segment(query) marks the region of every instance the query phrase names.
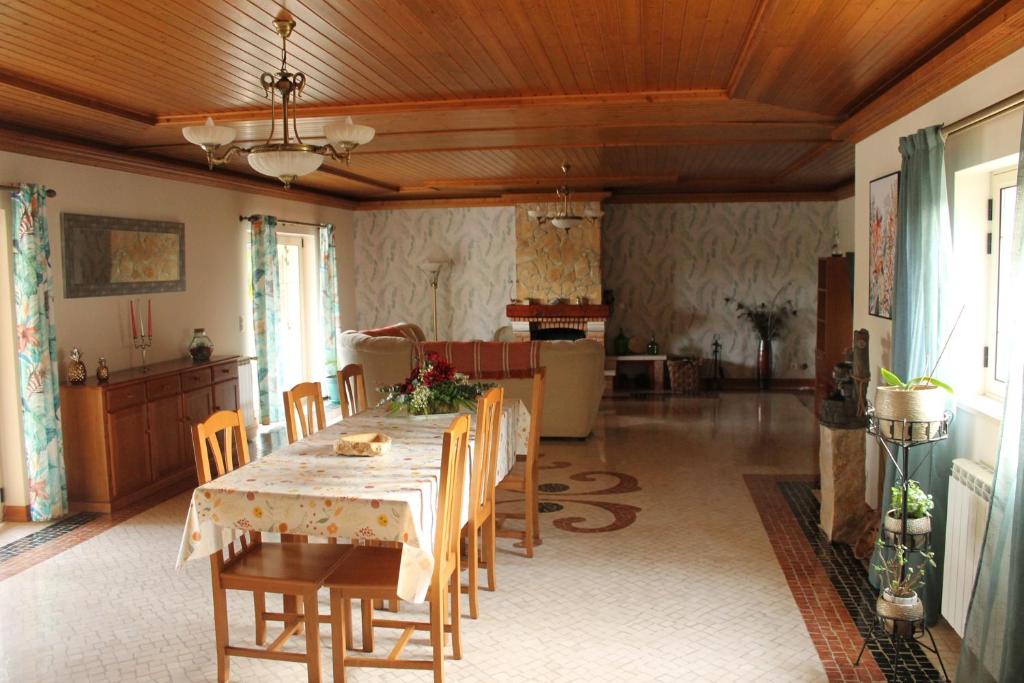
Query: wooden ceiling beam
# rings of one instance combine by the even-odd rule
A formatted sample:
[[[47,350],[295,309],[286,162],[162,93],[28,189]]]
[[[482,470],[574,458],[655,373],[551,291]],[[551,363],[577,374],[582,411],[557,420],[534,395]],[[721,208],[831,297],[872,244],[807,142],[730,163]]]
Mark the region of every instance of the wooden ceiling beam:
[[[355,208],[355,202],[346,197],[335,194],[292,187],[287,189],[277,182],[257,178],[225,169],[210,171],[203,165],[194,165],[159,157],[127,153],[117,148],[92,142],[61,137],[0,123],[0,149],[6,151],[172,180],[179,181],[327,206],[349,209]]]
[[[995,11],[934,57],[853,114],[833,132],[833,137],[838,140],[858,142],[918,108],[1024,46],[1024,0],[1009,0],[1006,4]]]
[[[414,186],[403,186],[400,190],[404,193],[423,193],[442,190],[482,188],[554,188],[567,183],[572,187],[592,187],[621,186],[675,183],[679,177],[674,174],[658,174],[656,175],[618,175],[583,177],[570,176],[567,181],[564,176],[450,179],[429,180]]]
[[[393,192],[398,192],[401,190],[400,186],[375,179],[337,167],[323,165],[317,170],[319,172],[344,178],[362,184]]]
[[[776,177],[776,182],[787,177],[802,168],[803,168],[833,149],[840,142],[834,140],[822,143],[810,151],[801,156],[781,170]]]
[[[742,47],[730,75],[726,89],[730,98],[738,96],[738,86],[748,67],[755,48],[760,40],[764,30],[763,22],[766,15],[770,13],[770,9],[774,10],[775,0],[759,0],[743,40]]]
[[[293,113],[296,118],[357,116],[404,113],[415,113],[494,109],[498,108],[585,107],[600,105],[660,104],[693,101],[725,101],[729,99],[727,93],[719,88],[695,90],[626,92],[591,94],[491,97],[438,100],[422,100],[346,105],[328,104],[297,107]],[[198,125],[211,116],[219,123],[236,123],[269,119],[273,113],[269,107],[253,108],[195,113],[160,115],[156,117],[156,126],[175,126]]]
[[[50,85],[4,69],[0,69],[0,82],[12,87],[35,94],[124,119],[151,126],[156,123],[156,116],[121,107],[88,95],[73,92],[61,87]]]

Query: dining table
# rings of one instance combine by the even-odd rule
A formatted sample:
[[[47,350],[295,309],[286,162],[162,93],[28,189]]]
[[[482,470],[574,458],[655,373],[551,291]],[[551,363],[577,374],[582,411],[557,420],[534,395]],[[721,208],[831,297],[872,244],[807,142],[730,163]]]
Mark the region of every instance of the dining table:
[[[398,542],[403,545],[397,595],[405,601],[424,602],[434,568],[434,543],[443,436],[454,418],[453,414],[413,416],[378,407],[345,418],[196,488],[188,509],[177,564],[179,570],[189,561],[220,552],[244,531],[307,535],[311,537]],[[531,416],[522,401],[516,400],[504,404],[496,463],[496,483],[504,478],[527,447]],[[336,455],[335,444],[345,435],[379,433],[391,437],[391,448],[385,455],[364,457]],[[469,519],[469,477],[467,473],[462,515],[463,524]],[[477,452],[473,425],[469,440],[467,466],[471,472],[473,454]]]

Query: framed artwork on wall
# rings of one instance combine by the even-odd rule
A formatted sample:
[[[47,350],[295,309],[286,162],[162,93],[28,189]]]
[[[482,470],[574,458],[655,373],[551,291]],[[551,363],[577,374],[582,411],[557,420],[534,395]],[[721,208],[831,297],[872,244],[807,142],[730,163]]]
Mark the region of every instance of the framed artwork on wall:
[[[64,298],[92,297],[182,291],[186,289],[185,276],[184,223],[180,223],[61,213]]]
[[[896,244],[898,224],[899,171],[871,180],[869,187],[869,277],[868,282],[869,314],[886,319],[892,319],[894,288]]]

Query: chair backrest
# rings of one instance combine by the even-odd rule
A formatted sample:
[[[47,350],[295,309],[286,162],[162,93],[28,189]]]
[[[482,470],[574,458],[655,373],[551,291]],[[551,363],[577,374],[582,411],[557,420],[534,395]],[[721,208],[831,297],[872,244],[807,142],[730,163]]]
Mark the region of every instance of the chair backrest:
[[[239,411],[218,411],[193,427],[193,442],[198,482],[204,484],[250,462],[244,415]]]
[[[337,373],[341,408],[343,417],[348,417],[367,409],[367,398],[362,365],[353,363],[346,365]]]
[[[470,519],[478,525],[486,516],[493,504],[495,494],[497,457],[499,443],[504,392],[503,387],[494,387],[483,394],[477,401],[476,424],[472,465],[470,475]]]
[[[283,392],[284,409],[288,440],[290,444],[322,429],[326,426],[325,410],[320,382],[305,382],[296,385],[290,390]]]
[[[536,370],[533,376],[530,413],[530,429],[528,439],[528,449],[526,455],[526,468],[535,474],[540,445],[544,397],[544,386],[546,375],[546,369],[542,367]]]
[[[199,483],[204,484],[250,462],[244,415],[241,410],[233,411],[218,411],[202,422],[195,425],[192,432],[193,444]],[[238,550],[234,539],[219,552],[213,553],[210,557],[212,571],[217,574],[225,567],[225,561],[233,561],[242,554],[247,553],[261,544],[261,533],[247,530],[237,537]]]
[[[435,589],[447,582],[458,561],[460,549],[462,498],[465,482],[467,449],[470,420],[468,415],[461,415],[455,418],[443,435],[442,456],[435,535],[435,565],[433,579]]]

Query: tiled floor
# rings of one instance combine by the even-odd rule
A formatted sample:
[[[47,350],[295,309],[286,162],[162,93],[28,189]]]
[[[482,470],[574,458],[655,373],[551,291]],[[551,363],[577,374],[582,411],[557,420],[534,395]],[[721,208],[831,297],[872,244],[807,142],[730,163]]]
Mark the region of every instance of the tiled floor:
[[[744,475],[812,475],[816,469],[816,431],[804,397],[785,394],[724,394],[719,398],[609,401],[603,407],[597,433],[589,441],[544,441],[542,504],[543,543],[534,560],[525,560],[508,540],[502,543],[498,566],[498,592],[482,594],[480,621],[463,621],[464,659],[446,662],[451,681],[826,681],[826,668],[767,534]],[[5,576],[0,562],[0,681],[215,681],[208,566],[201,560],[176,573],[174,567],[188,497],[185,493],[165,501],[37,563]],[[302,667],[294,664],[237,659],[232,662],[233,681],[304,681]],[[240,594],[230,599],[232,634],[242,642],[252,639],[251,602]],[[426,672],[354,670],[351,681],[428,681]],[[323,629],[325,675],[329,679],[329,632]],[[379,632],[382,651],[391,638]]]

